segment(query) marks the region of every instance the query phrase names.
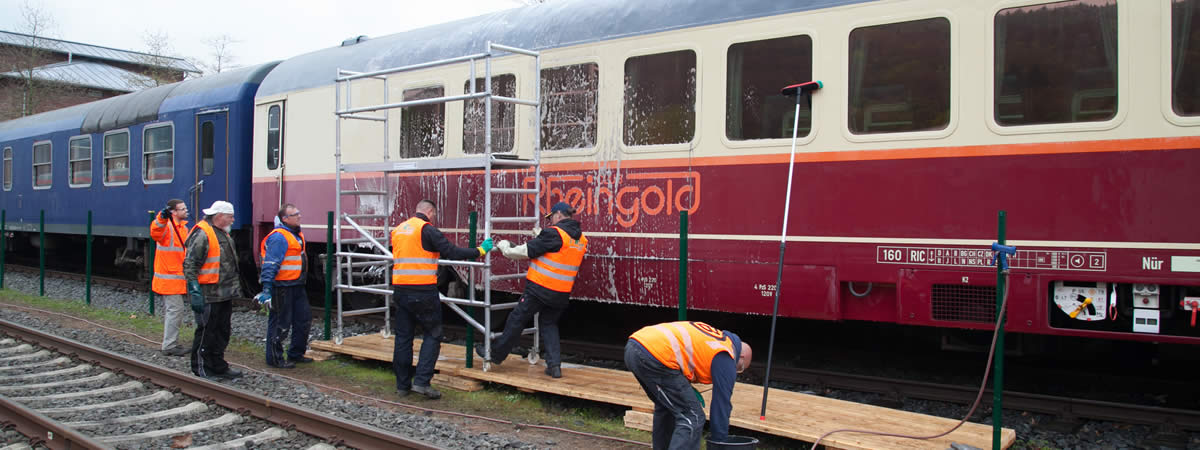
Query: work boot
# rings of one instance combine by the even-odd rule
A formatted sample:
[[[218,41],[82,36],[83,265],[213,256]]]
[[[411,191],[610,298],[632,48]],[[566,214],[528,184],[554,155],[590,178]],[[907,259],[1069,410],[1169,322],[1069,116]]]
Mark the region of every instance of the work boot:
[[[190,354],[190,349],[179,346],[175,346],[161,352],[167,356],[184,356]]]
[[[244,372],[231,367],[225,372],[215,376],[219,377],[231,380],[238,378],[242,376]]]
[[[489,362],[495,365],[500,365],[504,360],[497,361],[493,360],[489,360],[485,355],[485,350],[484,345],[478,344],[474,347],[476,353],[478,357],[485,361]]]
[[[286,360],[282,360],[277,363],[268,363],[268,366],[276,368],[287,369],[295,368],[295,364],[291,361]]]
[[[397,392],[397,396],[402,398],[406,397],[410,394],[410,390],[408,389],[399,389],[398,387]]]
[[[548,366],[545,370],[545,374],[553,378],[562,378],[561,367],[559,366]]]
[[[427,386],[413,385],[411,391],[421,394],[430,399],[434,399],[435,400],[441,398],[442,394],[431,386]]]
[[[297,363],[310,363],[314,361],[313,359],[305,356],[302,356],[298,358],[289,358],[290,362]]]

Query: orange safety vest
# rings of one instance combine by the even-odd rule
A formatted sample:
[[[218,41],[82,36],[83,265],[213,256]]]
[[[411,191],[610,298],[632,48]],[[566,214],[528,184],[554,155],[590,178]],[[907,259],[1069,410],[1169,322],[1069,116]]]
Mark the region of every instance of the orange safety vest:
[[[725,352],[736,359],[732,339],[721,331],[703,322],[678,321],[643,327],[630,337],[639,342],[660,362],[668,368],[680,370],[691,383],[712,384],[711,369],[713,358],[720,353]]]
[[[391,232],[391,242],[394,261],[392,269],[392,285],[435,285],[437,281],[437,262],[441,253],[426,251],[422,245],[422,228],[430,223],[417,217],[413,217],[395,227]]]
[[[260,253],[265,259],[266,251],[265,246],[268,238],[273,234],[280,233],[286,238],[288,246],[284,258],[274,279],[277,281],[284,281],[297,280],[301,275],[305,253],[303,232],[299,232],[299,239],[288,230],[281,228],[275,228],[268,235],[264,237],[260,245]]]
[[[567,232],[557,227],[551,227],[559,233],[562,239],[562,246],[559,251],[545,254],[531,261],[526,279],[554,291],[570,293],[587,249],[587,238],[581,234],[579,241],[571,239]]]
[[[154,271],[152,282],[152,291],[161,295],[179,295],[186,294],[186,281],[182,271],[182,267],[185,255],[184,243],[189,233],[185,221],[174,221],[172,226],[170,222],[161,222],[156,218],[150,223],[150,236],[156,243]]]
[[[219,243],[214,230],[210,224],[205,220],[201,220],[193,227],[193,231],[197,228],[201,229],[206,235],[208,240],[208,246],[207,255],[204,263],[199,270],[198,279],[199,284],[217,284],[219,280],[220,260],[220,250]]]

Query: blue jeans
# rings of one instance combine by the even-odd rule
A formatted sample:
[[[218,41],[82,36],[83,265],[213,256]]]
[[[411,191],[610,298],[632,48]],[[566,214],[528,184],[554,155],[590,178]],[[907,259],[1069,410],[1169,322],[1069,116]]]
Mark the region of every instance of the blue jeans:
[[[393,289],[392,324],[395,342],[393,357],[393,369],[398,390],[407,391],[414,385],[429,387],[440,352],[440,346],[442,335],[442,312],[440,299],[437,290],[415,292],[409,290]],[[415,328],[417,324],[421,325],[424,331],[418,364],[414,368],[412,363]]]
[[[291,334],[290,345],[286,354],[287,358],[291,360],[298,360],[306,353],[309,334],[311,326],[311,312],[304,284],[294,286],[277,286],[273,292],[272,307],[268,315],[267,341],[265,347],[265,358],[267,364],[277,365],[282,362],[284,357],[283,342]]]
[[[645,392],[654,403],[652,441],[654,449],[699,449],[706,417],[690,383],[679,370],[666,367],[638,342],[630,338],[626,344],[624,357],[626,366],[634,375]]]

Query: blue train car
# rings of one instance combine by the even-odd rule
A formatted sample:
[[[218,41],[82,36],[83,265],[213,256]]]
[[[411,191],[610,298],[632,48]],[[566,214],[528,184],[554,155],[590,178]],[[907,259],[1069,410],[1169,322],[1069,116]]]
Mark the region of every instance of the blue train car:
[[[3,189],[0,193],[0,207],[7,211],[7,228],[17,233],[38,231],[40,211],[45,211],[46,231],[60,241],[85,234],[88,210],[93,212],[93,232],[110,243],[123,242],[115,261],[118,265],[141,263],[144,252],[139,240],[148,237],[149,212],[160,210],[168,198],[182,198],[190,207],[193,222],[201,216],[201,210],[216,200],[229,200],[246,219],[234,224],[239,230],[249,226],[253,99],[261,81],[278,63],[274,62],[230,71],[0,123],[0,149],[3,153]]]

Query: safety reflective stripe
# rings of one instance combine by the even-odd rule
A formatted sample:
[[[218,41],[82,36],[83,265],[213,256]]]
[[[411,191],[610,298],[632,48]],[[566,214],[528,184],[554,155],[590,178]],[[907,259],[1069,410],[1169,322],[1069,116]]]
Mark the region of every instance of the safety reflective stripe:
[[[302,261],[302,258],[299,256],[284,256],[286,257],[282,260],[285,261]]]
[[[396,275],[429,275],[436,276],[437,270],[435,269],[431,270],[421,269],[393,269],[393,274]]]
[[[160,244],[156,246],[156,250],[160,252],[184,252],[185,250],[184,248],[175,246],[164,246]]]
[[[219,274],[219,267],[215,268],[205,269],[202,269],[197,273],[202,274]]]
[[[566,282],[573,282],[575,278],[575,275],[568,276],[559,274],[555,272],[550,271],[543,268],[540,268],[538,264],[531,264],[530,269],[539,273],[545,276]],[[542,258],[535,259],[535,263],[544,262],[546,261],[541,261]]]
[[[692,356],[689,351],[688,357],[684,359],[679,340],[665,325],[661,324],[651,327],[663,334],[670,346],[674,354],[675,359],[684,371],[684,376],[690,380],[694,379],[695,368],[692,362]]]
[[[696,358],[691,338],[691,334],[678,323],[675,322],[668,324],[677,330],[682,338],[687,356],[688,356],[687,361],[690,371],[694,375],[696,372]]]
[[[219,263],[221,257],[217,256],[215,257],[209,257],[205,259],[204,263],[207,264],[215,263]]]
[[[557,269],[574,272],[576,272],[579,270],[579,266],[575,265],[570,265],[557,262],[544,257],[539,257],[534,260],[541,263]]]
[[[182,275],[177,275],[167,274],[155,273],[154,278],[162,279],[167,280],[183,280],[186,278]]]
[[[437,264],[438,258],[394,258],[393,260],[394,264]]]

